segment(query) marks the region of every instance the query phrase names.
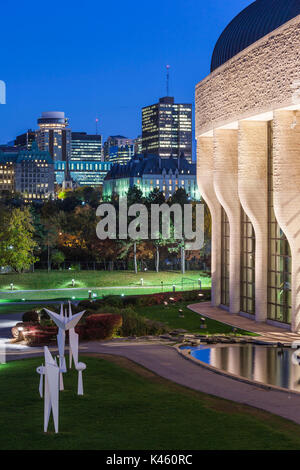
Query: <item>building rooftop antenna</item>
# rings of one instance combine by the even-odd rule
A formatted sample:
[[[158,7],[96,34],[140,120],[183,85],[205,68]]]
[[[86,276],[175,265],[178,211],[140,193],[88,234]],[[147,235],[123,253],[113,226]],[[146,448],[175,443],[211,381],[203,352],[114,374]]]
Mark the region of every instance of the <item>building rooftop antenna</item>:
[[[99,119],[97,116],[95,120],[96,124],[96,135],[98,135],[98,127]]]
[[[166,87],[167,95],[166,95],[168,98],[169,94],[169,80],[170,76],[169,78],[170,65],[166,65]]]

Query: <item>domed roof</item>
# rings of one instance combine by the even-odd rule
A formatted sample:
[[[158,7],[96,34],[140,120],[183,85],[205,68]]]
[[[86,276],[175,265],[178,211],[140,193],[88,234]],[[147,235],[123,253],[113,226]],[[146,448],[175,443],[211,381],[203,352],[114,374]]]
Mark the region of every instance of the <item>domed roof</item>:
[[[220,66],[240,52],[258,40],[290,20],[300,14],[300,0],[256,0],[245,9],[230,22],[217,41],[212,57],[211,66],[211,72]]]

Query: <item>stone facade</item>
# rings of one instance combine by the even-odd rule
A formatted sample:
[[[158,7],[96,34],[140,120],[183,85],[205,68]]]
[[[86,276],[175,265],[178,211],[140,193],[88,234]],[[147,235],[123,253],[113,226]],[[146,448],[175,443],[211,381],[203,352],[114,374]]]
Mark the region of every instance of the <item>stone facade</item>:
[[[300,89],[300,15],[253,44],[217,69],[196,86],[196,136],[202,135],[211,130],[236,121],[277,109],[293,105],[297,94],[295,87]],[[297,100],[300,102],[300,95]]]
[[[275,220],[289,243],[292,258],[291,281],[291,328],[295,333],[300,330],[300,163],[300,18],[299,15],[276,30],[259,40],[218,68],[196,86],[197,179],[199,188],[210,209],[212,217],[212,303],[216,306],[221,304],[221,250],[221,207],[227,213],[230,229],[230,313],[239,313],[241,302],[241,211],[245,212],[252,224],[255,236],[255,321],[268,321],[268,310],[272,288],[269,284],[270,266],[270,207],[274,207]],[[282,293],[278,288],[275,301],[280,303]],[[287,289],[285,280],[282,284],[282,292]],[[274,172],[270,175],[270,158]],[[274,276],[281,276],[280,271],[276,273],[276,267]],[[269,129],[272,122],[273,134]]]

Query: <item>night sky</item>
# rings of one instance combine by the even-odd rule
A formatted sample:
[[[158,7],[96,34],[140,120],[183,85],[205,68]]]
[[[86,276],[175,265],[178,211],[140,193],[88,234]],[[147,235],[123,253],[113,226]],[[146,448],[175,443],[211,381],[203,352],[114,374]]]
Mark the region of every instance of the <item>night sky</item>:
[[[166,94],[165,73],[165,64],[171,64],[170,93],[179,102],[194,102],[194,85],[209,73],[210,60],[214,45],[223,29],[236,14],[252,2],[248,0],[153,0],[146,2],[142,0],[114,1],[89,0],[77,2],[68,0],[47,2],[31,0],[1,3],[1,64],[0,79],[7,83],[7,105],[0,105],[0,143],[6,143],[29,128],[37,129],[36,121],[42,111],[65,111],[73,131],[95,132],[95,118],[99,116],[100,122],[99,132],[106,138],[110,134],[120,134],[134,138],[141,132],[141,108],[153,103]]]

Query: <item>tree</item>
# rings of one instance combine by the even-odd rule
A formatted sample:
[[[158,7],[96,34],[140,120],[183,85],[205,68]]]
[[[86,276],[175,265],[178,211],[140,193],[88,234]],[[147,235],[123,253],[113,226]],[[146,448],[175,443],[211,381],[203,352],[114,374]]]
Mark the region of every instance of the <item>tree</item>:
[[[2,265],[10,266],[16,272],[20,273],[29,268],[38,259],[32,254],[37,244],[33,238],[34,228],[30,211],[28,207],[21,209],[13,209],[10,214],[4,216],[3,230],[0,233],[0,257]]]
[[[59,268],[61,264],[65,261],[65,257],[64,253],[58,250],[53,250],[51,257],[51,261],[53,265]]]

